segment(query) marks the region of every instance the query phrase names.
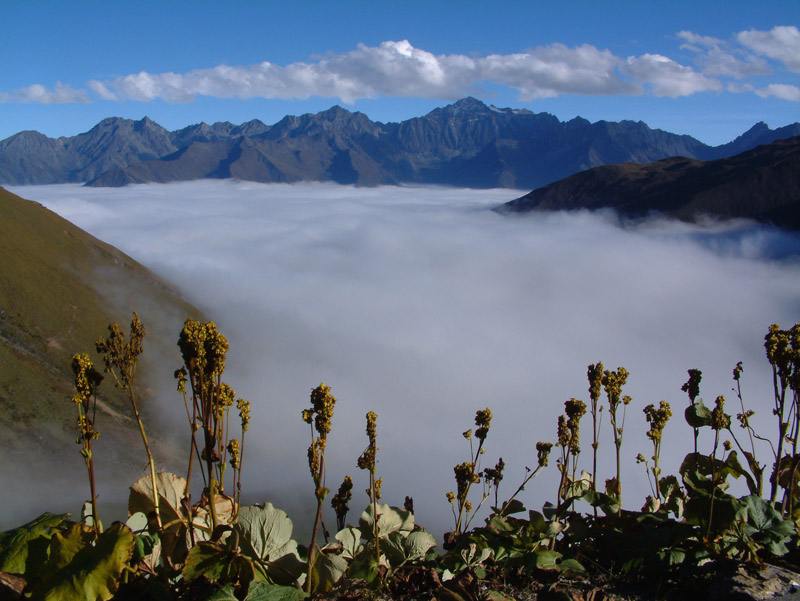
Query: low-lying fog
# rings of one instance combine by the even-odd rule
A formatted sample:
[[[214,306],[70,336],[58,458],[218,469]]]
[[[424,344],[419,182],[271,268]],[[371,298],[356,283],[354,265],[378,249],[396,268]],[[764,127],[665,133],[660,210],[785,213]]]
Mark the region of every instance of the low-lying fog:
[[[378,412],[379,469],[385,502],[402,506],[405,495],[414,496],[418,520],[438,537],[453,523],[444,493],[455,488],[452,466],[467,459],[468,447],[461,433],[472,426],[475,410],[490,406],[495,417],[486,443],[485,468],[502,456],[507,465],[500,498],[510,495],[536,460],[535,442],[555,440],[556,419],[570,396],[588,401],[586,366],[601,359],[607,368],[625,367],[631,372],[625,391],[633,397],[625,423],[623,489],[624,505],[639,509],[649,489],[636,453],[652,454],[642,410],[646,404],[669,400],[676,415],[665,430],[663,473],[674,473],[690,446],[691,432],[681,416],[688,401],[680,389],[690,367],[704,370],[701,394],[709,405],[719,393],[727,395],[729,413],[737,413],[730,374],[738,361],[744,361],[743,393],[763,434],[771,436],[771,379],[763,348],[763,335],[773,321],[787,328],[800,319],[800,237],[749,223],[697,226],[657,220],[623,228],[612,214],[543,214],[503,217],[488,209],[522,194],[515,191],[403,187],[358,188],[323,184],[267,185],[229,181],[201,181],[181,184],[129,186],[119,189],[67,185],[10,188],[13,193],[36,200],[98,237],[118,247],[174,283],[216,322],[230,342],[226,380],[253,404],[253,420],[247,440],[244,486],[248,501],[278,500],[299,522],[314,496],[306,458],[310,432],[299,416],[315,386],[324,381],[338,399],[328,446],[328,487],[335,491],[346,472],[356,479],[351,522],[366,504],[367,477],[354,466],[366,443],[364,413]],[[556,470],[553,465],[521,495],[530,508],[555,498]],[[612,477],[611,435],[605,418],[600,479]],[[583,424],[583,467],[591,470],[590,426]],[[177,350],[173,364],[165,366],[165,391],[173,390],[172,371],[180,362]],[[161,403],[183,406],[177,393],[166,392]],[[189,427],[178,422],[175,436],[184,437]],[[766,446],[760,459],[771,462]],[[710,449],[707,432],[700,442]]]

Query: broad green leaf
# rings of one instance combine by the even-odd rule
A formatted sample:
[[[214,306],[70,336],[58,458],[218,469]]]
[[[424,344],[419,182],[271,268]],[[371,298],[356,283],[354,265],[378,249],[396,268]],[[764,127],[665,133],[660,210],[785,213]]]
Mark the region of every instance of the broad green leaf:
[[[552,550],[540,550],[532,553],[532,563],[535,568],[543,570],[553,570],[557,569],[557,561],[561,558],[562,554]]]
[[[46,581],[33,592],[32,600],[37,601],[83,601],[87,599],[105,601],[112,597],[117,588],[121,573],[130,560],[134,546],[134,536],[129,528],[120,523],[115,523],[98,537],[94,545],[82,544],[83,534],[75,528],[59,541],[54,540],[51,544],[51,560],[53,566],[63,566],[51,573]]]
[[[478,547],[475,543],[470,543],[467,547],[461,550],[461,556],[464,563],[467,567],[470,567],[480,565],[492,555],[492,549],[486,546],[482,546],[479,554]]]
[[[436,546],[436,539],[430,534],[422,530],[411,532],[411,533],[403,539],[403,546],[408,561],[413,561],[424,558],[431,548]]]
[[[594,507],[598,507],[602,509],[605,515],[618,515],[620,508],[620,503],[619,498],[599,491],[588,490],[576,499],[578,500],[582,500],[588,503]]]
[[[658,552],[656,556],[667,565],[670,566],[678,565],[683,563],[686,557],[686,553],[683,549],[676,547],[673,548],[665,549]]]
[[[303,583],[307,566],[306,562],[300,560],[296,553],[288,553],[268,563],[265,567],[270,580],[276,584],[290,586]]]
[[[323,593],[329,591],[343,575],[347,571],[348,565],[347,561],[342,557],[337,555],[320,552],[315,555],[314,564],[312,571],[312,591],[319,593]]]
[[[342,545],[342,556],[347,559],[351,559],[355,558],[363,547],[360,542],[362,536],[359,529],[351,527],[346,527],[338,532],[335,537]]]
[[[212,582],[219,580],[222,575],[226,563],[229,559],[231,554],[226,548],[221,545],[207,541],[201,541],[191,548],[185,562],[182,574],[185,580],[190,581],[203,576]]]
[[[767,501],[756,495],[751,495],[738,500],[745,505],[747,512],[747,522],[744,527],[745,533],[752,538],[754,542],[766,548],[774,555],[783,555],[789,552],[785,543],[797,534],[797,528],[791,520],[785,520],[777,510]]]
[[[0,571],[15,574],[24,574],[27,570],[28,558],[34,554],[37,558],[37,562],[42,563],[46,558],[49,541],[55,530],[61,526],[69,514],[61,514],[43,513],[42,515],[24,525],[0,534]]]
[[[494,512],[502,516],[506,516],[511,515],[525,511],[525,507],[523,503],[517,499],[512,499],[511,501],[503,504],[502,508],[498,509],[494,507]]]
[[[238,601],[238,599],[235,595],[235,588],[232,584],[228,584],[223,587],[211,593],[212,594],[202,601]]]
[[[435,537],[424,531],[418,531],[407,533],[404,531],[398,531],[391,534],[381,541],[381,549],[386,555],[392,567],[398,567],[406,563],[422,559],[432,547],[436,545]]]
[[[244,601],[303,601],[308,596],[301,590],[294,587],[276,585],[267,583],[252,582]]]
[[[191,580],[202,577],[212,582],[222,582],[247,586],[254,580],[256,574],[254,565],[251,560],[243,555],[234,552],[219,544],[207,541],[203,541],[194,546],[189,552],[182,573],[184,579]]]
[[[514,528],[504,516],[500,514],[494,514],[488,519],[487,526],[489,530],[495,533],[512,532]]]
[[[557,567],[561,572],[565,572],[569,576],[573,576],[587,573],[584,567],[581,563],[574,559],[565,559],[557,563]]]
[[[393,532],[402,530],[411,532],[414,528],[414,517],[411,512],[384,504],[377,504],[377,514],[378,538],[386,537]],[[370,504],[364,512],[362,512],[359,522],[359,527],[365,540],[370,540],[374,538],[374,532],[375,518],[372,504]]]
[[[545,532],[547,527],[547,522],[542,514],[534,510],[529,510],[529,523],[537,534]]]
[[[685,421],[693,428],[700,428],[711,424],[712,415],[710,410],[705,406],[702,399],[698,399],[684,411]]]
[[[348,574],[348,578],[356,580],[364,580],[367,584],[371,584],[375,582],[379,579],[381,572],[381,568],[376,559],[374,553],[365,552],[356,557],[350,564]],[[443,577],[443,580],[447,579]]]
[[[242,547],[245,553],[263,562],[273,561],[285,555],[297,553],[297,542],[291,538],[293,527],[292,521],[285,512],[274,507],[270,502],[266,504],[241,507],[238,514],[237,522],[233,527],[240,533]]]
[[[659,480],[659,489],[664,500],[661,508],[674,514],[676,518],[681,519],[683,515],[686,497],[678,482],[676,477],[672,475],[668,475]]]
[[[186,479],[167,472],[156,473],[156,484],[159,495],[159,509],[161,517],[162,525],[177,529],[185,524],[187,517],[183,509],[181,502],[185,494],[186,486]],[[153,492],[151,476],[143,477],[130,487],[130,492],[128,504],[129,517],[140,511],[148,516],[154,511]]]
[[[67,530],[55,533],[51,540],[49,558],[45,568],[46,572],[51,574],[69,564],[78,553],[85,548],[91,545],[95,538],[95,529],[82,524],[76,524]]]

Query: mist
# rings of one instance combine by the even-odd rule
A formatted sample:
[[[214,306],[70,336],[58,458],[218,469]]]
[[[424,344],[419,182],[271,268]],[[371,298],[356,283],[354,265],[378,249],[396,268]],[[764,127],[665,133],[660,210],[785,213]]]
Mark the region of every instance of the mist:
[[[500,500],[510,495],[536,461],[536,441],[554,441],[557,417],[571,396],[588,401],[586,366],[601,360],[610,370],[624,365],[631,374],[624,392],[634,397],[627,414],[623,447],[623,505],[638,509],[649,491],[643,467],[635,464],[636,453],[652,454],[643,409],[648,403],[671,402],[675,415],[664,431],[663,472],[675,473],[693,437],[681,414],[688,401],[680,389],[691,367],[703,370],[701,396],[711,405],[718,394],[726,394],[728,413],[738,412],[730,374],[738,361],[743,361],[742,392],[761,434],[772,436],[771,375],[762,340],[771,322],[788,328],[800,319],[800,236],[747,222],[686,224],[659,219],[627,224],[611,213],[562,213],[503,216],[489,210],[523,192],[422,187],[361,188],[314,183],[288,185],[209,180],[189,183],[136,185],[118,189],[64,185],[8,188],[15,194],[39,202],[166,277],[215,322],[230,342],[225,380],[254,406],[246,444],[243,485],[247,502],[272,501],[288,510],[299,528],[314,495],[305,455],[311,436],[300,416],[314,387],[325,381],[337,399],[328,447],[328,487],[335,492],[346,473],[356,480],[349,522],[367,505],[367,476],[354,465],[366,445],[365,413],[378,413],[378,476],[383,477],[383,501],[401,506],[406,495],[413,496],[418,520],[438,537],[453,524],[445,493],[455,489],[452,466],[468,459],[468,444],[460,434],[473,426],[475,411],[490,406],[494,415],[482,467],[491,467],[501,456],[507,465]],[[519,497],[532,509],[556,498],[556,468],[552,465]],[[599,481],[612,476],[613,446],[607,420],[602,431]],[[583,426],[583,468],[591,470],[590,426]],[[183,405],[177,393],[164,392],[162,402],[173,416]],[[188,425],[175,422],[175,437],[186,437]],[[177,349],[170,370],[181,364]],[[771,462],[767,446],[759,459]]]

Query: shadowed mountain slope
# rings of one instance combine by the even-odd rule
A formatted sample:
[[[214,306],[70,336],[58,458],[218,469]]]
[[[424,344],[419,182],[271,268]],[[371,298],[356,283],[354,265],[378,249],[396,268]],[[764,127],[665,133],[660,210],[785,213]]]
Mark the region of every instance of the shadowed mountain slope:
[[[498,208],[506,212],[548,211],[611,208],[625,216],[640,217],[654,212],[686,220],[693,220],[705,215],[721,218],[749,218],[791,229],[800,229],[800,136],[758,147],[733,157],[706,162],[680,157],[676,157],[646,164],[629,163],[597,167],[535,190]]]
[[[204,178],[233,178],[262,182],[326,181],[362,185],[426,183],[479,188],[500,187],[531,189],[599,165],[633,162],[645,163],[677,155],[706,160],[730,156],[762,144],[800,134],[800,123],[773,130],[761,122],[727,145],[710,147],[689,136],[651,129],[645,123],[631,121],[591,123],[579,117],[563,123],[550,114],[489,106],[473,98],[467,98],[400,123],[372,122],[366,115],[336,106],[316,114],[288,116],[271,126],[255,120],[236,126],[227,122],[193,125],[171,133],[145,117],[139,121],[115,118],[105,119],[87,133],[55,140],[27,130],[0,142],[0,183],[31,184],[82,182],[97,186],[119,186],[131,183],[180,181]]]

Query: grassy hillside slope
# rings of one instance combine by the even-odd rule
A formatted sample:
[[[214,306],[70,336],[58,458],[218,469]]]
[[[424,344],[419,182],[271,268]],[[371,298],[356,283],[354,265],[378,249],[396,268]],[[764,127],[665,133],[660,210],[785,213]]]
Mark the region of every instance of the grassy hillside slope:
[[[77,409],[70,399],[73,389],[70,357],[77,352],[87,352],[100,370],[103,362],[93,349],[96,339],[107,334],[108,324],[118,321],[127,332],[132,311],[136,310],[146,326],[145,353],[138,378],[144,413],[155,430],[151,436],[157,441],[157,461],[173,463],[176,451],[166,444],[172,421],[165,414],[179,417],[183,404],[172,386],[171,373],[181,362],[175,342],[185,317],[201,317],[197,311],[159,278],[125,254],[95,238],[35,202],[25,200],[0,188],[0,414],[0,481],[7,493],[0,492],[0,523],[12,519],[14,501],[2,497],[18,487],[42,485],[53,478],[85,483],[84,465],[75,442]],[[97,443],[98,470],[122,477],[123,466],[134,465],[134,476],[143,465],[140,439],[127,401],[108,378],[101,387],[103,413],[95,420],[101,435]],[[157,408],[171,405],[169,412]]]

